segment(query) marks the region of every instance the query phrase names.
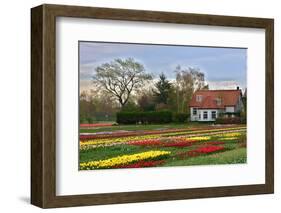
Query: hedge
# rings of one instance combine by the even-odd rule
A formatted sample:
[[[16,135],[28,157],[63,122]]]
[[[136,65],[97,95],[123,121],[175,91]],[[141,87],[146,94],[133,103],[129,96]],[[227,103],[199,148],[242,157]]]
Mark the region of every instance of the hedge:
[[[151,111],[149,112],[118,112],[116,115],[116,122],[119,124],[139,124],[137,123],[146,124],[157,124],[168,123],[172,122],[172,112],[170,111]]]
[[[221,118],[217,118],[215,122],[217,124],[241,124],[241,118],[239,117],[223,117]]]
[[[173,119],[176,123],[177,122],[181,123],[186,122],[189,116],[189,114],[187,113],[175,113]]]

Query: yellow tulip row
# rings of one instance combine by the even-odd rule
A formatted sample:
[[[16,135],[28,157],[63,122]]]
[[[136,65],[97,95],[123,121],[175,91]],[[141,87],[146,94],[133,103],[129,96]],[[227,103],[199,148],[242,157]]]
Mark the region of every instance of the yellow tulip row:
[[[81,163],[80,164],[80,168],[81,170],[85,170],[99,168],[108,168],[116,166],[125,165],[138,161],[142,160],[146,160],[164,156],[168,155],[172,152],[166,151],[159,151],[155,150],[157,151],[150,151],[134,154],[129,155],[125,155],[119,156],[104,160],[92,161]]]
[[[234,133],[230,133],[222,134],[223,137],[236,137],[241,136],[241,133],[237,132],[232,132]]]
[[[80,148],[82,149],[86,149],[87,147],[92,145],[95,146],[110,144],[125,142],[133,142],[145,140],[155,139],[159,139],[160,137],[143,138],[142,136],[138,137],[133,137],[133,139],[131,140],[125,141],[121,139],[123,138],[116,138],[116,140],[108,142],[109,143],[97,143],[97,140],[88,141],[86,142],[80,143]],[[209,136],[198,136],[196,137],[168,137],[171,138],[179,138],[184,139],[188,141],[192,141],[196,142],[209,140],[212,138]]]
[[[219,140],[234,140],[239,138],[237,137],[221,137],[223,138],[219,138]]]
[[[91,145],[96,145],[116,143],[127,142],[132,141],[145,140],[150,139],[154,139],[159,138],[160,135],[144,135],[142,136],[138,136],[122,137],[118,138],[102,139],[95,139],[89,140],[85,142],[80,142],[81,147],[82,146]]]
[[[174,136],[188,134],[192,134],[203,133],[201,134],[207,133],[205,134],[219,131],[226,131],[230,130],[228,131],[237,130],[242,130],[246,128],[247,127],[233,127],[231,128],[226,128],[214,129],[200,130],[186,131],[182,132],[166,133],[160,135],[163,136]]]
[[[195,141],[204,141],[209,140],[212,138],[209,136],[197,136],[199,137],[195,137],[185,138],[186,140]]]

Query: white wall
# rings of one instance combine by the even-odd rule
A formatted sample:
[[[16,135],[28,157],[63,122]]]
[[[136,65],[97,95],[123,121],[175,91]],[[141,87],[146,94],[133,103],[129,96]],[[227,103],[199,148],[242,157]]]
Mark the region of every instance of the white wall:
[[[212,111],[216,111],[216,115],[218,118],[218,110],[212,109],[197,109],[197,115],[193,115],[193,107],[190,108],[191,121],[215,121],[215,119],[212,119],[211,114],[212,116]],[[207,120],[206,118],[205,120],[203,116],[205,111],[207,112],[208,116]]]
[[[22,212],[39,212],[41,210],[28,204],[29,200],[30,178],[30,68],[30,7],[38,5],[45,1],[33,0],[19,1],[11,0],[1,2],[0,12],[1,32],[0,46],[1,56],[1,79],[0,77],[1,105],[0,115],[1,121],[1,141],[0,158],[1,156],[0,197],[1,203],[0,208],[1,212],[10,212],[19,210]],[[262,211],[275,212],[279,211],[281,195],[280,189],[281,163],[281,146],[279,142],[281,139],[281,111],[276,109],[275,130],[275,168],[275,174],[276,183],[274,195],[266,195],[220,198],[177,201],[131,204],[91,207],[60,209],[53,209],[47,212],[75,212],[79,211],[88,212],[115,212],[130,213],[137,210],[140,212],[182,212],[182,210],[190,212],[226,212],[230,213],[245,212],[257,212]],[[281,58],[280,45],[281,15],[279,1],[274,0],[260,1],[252,1],[238,0],[234,1],[224,0],[173,0],[168,1],[158,0],[144,0],[140,1],[124,0],[115,1],[111,0],[80,1],[74,0],[49,0],[48,3],[74,4],[79,5],[145,9],[197,13],[208,13],[226,15],[253,16],[254,17],[275,17],[275,55],[276,59]],[[276,107],[279,110],[281,106],[281,96],[277,94],[281,89],[280,60],[275,60],[275,69],[279,71],[275,73],[276,91],[275,99]]]
[[[225,110],[227,112],[234,112],[234,107],[226,107]]]
[[[196,115],[193,115],[193,107],[190,107],[190,117],[191,121],[195,121],[199,119],[198,118],[199,114],[198,113],[199,113],[197,109],[197,113]]]
[[[200,119],[197,120],[200,121],[204,121],[202,122],[207,121],[215,121],[215,119],[212,119],[212,111],[216,111],[216,115],[218,116],[218,110],[210,109],[201,109],[203,110],[198,110],[198,112],[200,115]],[[208,115],[207,119],[204,119],[204,112],[207,112],[207,117]]]

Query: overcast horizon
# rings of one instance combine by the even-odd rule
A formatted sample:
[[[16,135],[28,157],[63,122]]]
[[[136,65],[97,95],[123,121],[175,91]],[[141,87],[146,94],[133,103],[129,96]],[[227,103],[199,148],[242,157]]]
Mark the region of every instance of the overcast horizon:
[[[109,62],[117,58],[133,58],[138,62],[144,65],[146,71],[152,74],[156,79],[162,71],[170,80],[176,79],[174,70],[178,64],[183,68],[193,67],[198,69],[205,74],[205,79],[208,83],[212,83],[215,89],[218,85],[224,85],[219,82],[226,82],[225,85],[233,83],[232,87],[239,86],[244,90],[246,86],[247,53],[247,48],[204,47],[194,46],[157,45],[149,44],[110,43],[104,42],[79,42],[79,46],[80,82],[80,86],[85,88],[90,87],[90,82],[94,73],[94,69],[98,66],[106,62]]]

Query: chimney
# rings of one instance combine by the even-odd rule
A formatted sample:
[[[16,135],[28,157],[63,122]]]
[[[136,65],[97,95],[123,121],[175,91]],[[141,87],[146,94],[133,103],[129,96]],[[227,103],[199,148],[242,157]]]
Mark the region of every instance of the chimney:
[[[239,86],[237,86],[237,90],[240,90]]]

